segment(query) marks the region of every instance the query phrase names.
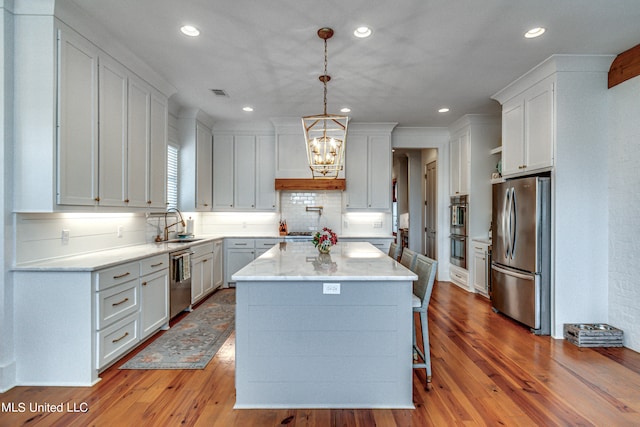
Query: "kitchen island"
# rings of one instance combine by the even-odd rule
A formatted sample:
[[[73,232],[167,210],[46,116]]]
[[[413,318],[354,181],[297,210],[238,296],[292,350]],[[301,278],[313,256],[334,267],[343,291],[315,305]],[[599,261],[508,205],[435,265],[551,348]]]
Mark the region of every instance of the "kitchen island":
[[[236,408],[412,408],[412,281],[418,278],[415,274],[367,242],[339,243],[332,248],[330,255],[320,255],[310,242],[280,243],[233,275],[236,286]]]

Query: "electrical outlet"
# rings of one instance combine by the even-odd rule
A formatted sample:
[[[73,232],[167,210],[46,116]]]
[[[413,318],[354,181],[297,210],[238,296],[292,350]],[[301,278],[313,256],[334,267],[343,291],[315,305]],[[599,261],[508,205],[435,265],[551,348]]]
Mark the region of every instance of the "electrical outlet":
[[[383,226],[383,222],[381,221],[376,221],[374,222],[373,223],[373,228],[382,228]]]
[[[343,223],[343,227],[346,228],[350,227],[349,226],[349,222],[348,221],[344,221]]]
[[[323,294],[340,294],[340,283],[323,283]]]
[[[118,238],[122,238],[123,237],[123,233],[124,227],[122,225],[118,225],[117,230],[117,236]]]
[[[62,244],[66,245],[67,244],[69,243],[70,230],[66,229],[63,229],[61,235]]]

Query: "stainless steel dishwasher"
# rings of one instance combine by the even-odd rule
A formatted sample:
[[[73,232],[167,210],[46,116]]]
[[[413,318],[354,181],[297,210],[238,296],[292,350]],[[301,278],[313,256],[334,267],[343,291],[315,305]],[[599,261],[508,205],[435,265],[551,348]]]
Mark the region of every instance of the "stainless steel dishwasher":
[[[181,312],[189,308],[191,304],[191,250],[183,250],[176,252],[170,253],[170,318],[172,318]]]

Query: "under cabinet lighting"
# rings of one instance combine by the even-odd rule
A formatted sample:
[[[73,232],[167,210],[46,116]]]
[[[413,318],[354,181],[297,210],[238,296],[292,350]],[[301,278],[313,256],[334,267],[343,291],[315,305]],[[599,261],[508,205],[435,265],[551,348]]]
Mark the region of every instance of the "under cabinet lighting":
[[[445,108],[441,108],[437,111],[440,113],[445,113],[450,111],[449,108],[443,107]]]
[[[241,109],[246,112],[251,112],[255,110],[253,108],[249,106],[246,106]]]
[[[344,113],[352,112],[351,111],[351,109],[347,107],[345,107],[340,110],[340,111]]]

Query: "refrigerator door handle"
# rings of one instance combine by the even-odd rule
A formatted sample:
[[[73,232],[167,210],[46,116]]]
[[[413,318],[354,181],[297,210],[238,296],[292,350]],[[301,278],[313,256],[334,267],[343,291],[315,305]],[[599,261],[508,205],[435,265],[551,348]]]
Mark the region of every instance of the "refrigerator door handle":
[[[517,218],[517,214],[516,197],[515,190],[512,186],[511,190],[510,205],[510,257],[512,260],[515,256],[516,248],[516,243]]]
[[[508,230],[507,229],[507,217],[509,209],[509,194],[510,196],[509,188],[506,189],[503,201],[502,217],[501,226],[503,244],[504,250],[504,254],[505,258],[509,259],[509,243],[507,235]]]
[[[498,266],[494,263],[493,265],[492,263],[492,269],[503,274],[515,277],[520,279],[533,281],[535,280],[535,276],[530,274],[524,274],[502,268]]]

